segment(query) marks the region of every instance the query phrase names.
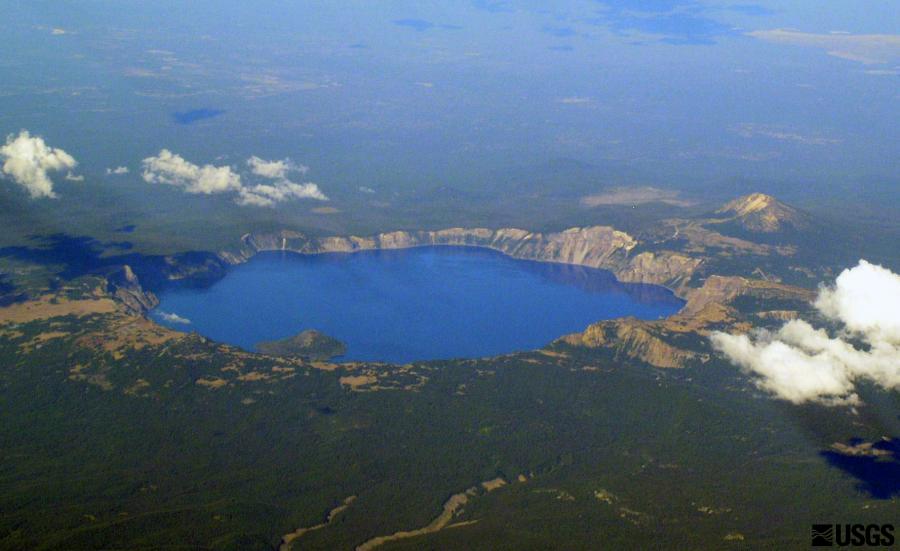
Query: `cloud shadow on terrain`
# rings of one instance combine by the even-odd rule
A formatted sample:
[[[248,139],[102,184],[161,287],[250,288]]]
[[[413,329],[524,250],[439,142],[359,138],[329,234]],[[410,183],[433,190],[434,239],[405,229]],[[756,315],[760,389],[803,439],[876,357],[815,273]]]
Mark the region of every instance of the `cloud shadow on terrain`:
[[[843,453],[833,450],[826,450],[819,453],[827,460],[829,464],[840,469],[855,478],[859,481],[858,488],[876,499],[891,499],[896,496],[900,496],[900,438],[889,438],[873,443],[866,453],[855,454]],[[850,439],[849,446],[857,446],[864,443],[861,438]]]
[[[133,245],[127,241],[102,242],[87,236],[72,236],[61,232],[45,236],[30,236],[37,246],[15,246],[0,248],[0,258],[8,258],[35,263],[52,268],[56,275],[66,280],[88,275],[103,275],[124,265],[130,266],[137,275],[145,289],[158,290],[167,285],[180,268],[186,266],[203,266],[208,269],[200,272],[197,281],[202,284],[208,278],[219,278],[224,272],[224,268],[219,260],[211,252],[193,251],[171,256],[144,255],[132,252],[128,253],[113,254],[117,251],[129,251]]]

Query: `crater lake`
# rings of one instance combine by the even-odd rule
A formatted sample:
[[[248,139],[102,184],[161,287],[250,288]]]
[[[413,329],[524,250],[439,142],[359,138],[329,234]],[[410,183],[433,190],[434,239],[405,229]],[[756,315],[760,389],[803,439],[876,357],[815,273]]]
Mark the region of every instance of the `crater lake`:
[[[337,360],[404,362],[422,360],[488,356],[538,348],[565,334],[582,331],[592,322],[626,316],[655,320],[680,310],[683,302],[662,286],[619,283],[610,272],[586,267],[515,259],[488,249],[442,246],[405,249],[305,255],[288,252],[264,252],[231,269],[223,278],[206,287],[174,286],[159,292],[160,304],[152,314],[159,323],[181,331],[195,331],[214,340],[254,351],[257,343],[288,337],[312,328],[346,343],[346,353]]]

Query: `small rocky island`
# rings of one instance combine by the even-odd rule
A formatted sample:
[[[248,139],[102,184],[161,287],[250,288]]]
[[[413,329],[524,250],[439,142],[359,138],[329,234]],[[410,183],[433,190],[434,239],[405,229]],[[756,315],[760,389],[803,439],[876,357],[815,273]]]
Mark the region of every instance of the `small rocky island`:
[[[298,334],[283,339],[261,342],[256,345],[257,352],[274,356],[295,357],[301,357],[313,360],[327,360],[345,354],[346,348],[344,343],[334,338],[315,330],[306,330]]]

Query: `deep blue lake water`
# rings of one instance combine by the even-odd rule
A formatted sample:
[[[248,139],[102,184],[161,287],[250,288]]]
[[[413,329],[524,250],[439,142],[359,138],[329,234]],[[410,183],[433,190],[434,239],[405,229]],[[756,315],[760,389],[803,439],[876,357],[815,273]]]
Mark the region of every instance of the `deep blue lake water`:
[[[154,315],[161,323],[179,330],[193,330],[212,339],[253,350],[257,342],[287,337],[307,329],[316,329],[347,343],[347,354],[340,359],[403,362],[416,360],[487,356],[541,347],[559,336],[582,330],[592,322],[629,315],[651,320],[676,312],[683,302],[663,287],[618,283],[610,272],[577,266],[517,260],[490,250],[460,247],[427,247],[415,249],[324,254],[309,256],[277,252],[262,253],[231,270],[224,278],[207,288],[177,287],[160,293],[160,304]]]

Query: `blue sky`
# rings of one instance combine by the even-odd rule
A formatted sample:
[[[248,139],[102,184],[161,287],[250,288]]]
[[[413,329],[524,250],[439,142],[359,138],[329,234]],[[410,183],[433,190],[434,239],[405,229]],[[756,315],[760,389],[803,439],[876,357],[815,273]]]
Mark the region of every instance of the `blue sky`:
[[[165,148],[197,163],[236,163],[254,154],[270,160],[288,157],[307,166],[325,188],[347,194],[363,186],[374,189],[429,186],[486,187],[497,172],[563,158],[594,164],[622,163],[642,173],[642,184],[682,187],[738,179],[778,180],[800,187],[897,178],[900,57],[900,11],[889,2],[833,1],[716,2],[651,0],[553,2],[485,0],[469,2],[85,2],[19,2],[14,7],[19,17],[2,20],[0,52],[0,132],[7,135],[25,128],[75,156],[87,176],[126,165],[135,179],[140,160]]]

